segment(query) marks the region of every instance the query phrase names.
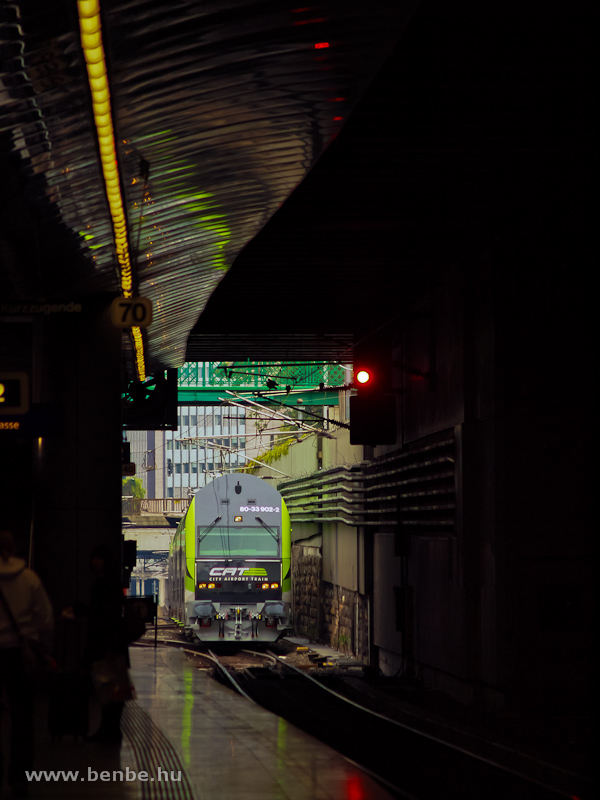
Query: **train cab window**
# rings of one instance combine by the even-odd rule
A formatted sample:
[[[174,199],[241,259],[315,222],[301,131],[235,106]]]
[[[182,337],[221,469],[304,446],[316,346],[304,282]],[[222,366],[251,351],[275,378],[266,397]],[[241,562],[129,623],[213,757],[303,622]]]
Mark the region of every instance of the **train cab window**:
[[[202,528],[198,530],[199,541],[198,550],[198,557],[220,557],[232,555],[247,557],[279,557],[280,549],[279,531],[277,527],[271,529],[277,538],[268,531],[254,527],[238,527],[234,528],[216,527],[203,534]]]

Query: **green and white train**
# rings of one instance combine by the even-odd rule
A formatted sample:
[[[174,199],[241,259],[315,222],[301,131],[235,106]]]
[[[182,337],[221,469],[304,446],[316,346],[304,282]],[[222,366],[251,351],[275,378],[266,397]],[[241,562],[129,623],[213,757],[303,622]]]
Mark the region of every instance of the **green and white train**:
[[[190,640],[211,641],[275,641],[290,628],[291,576],[291,530],[289,514],[281,495],[265,481],[243,473],[232,473],[218,478],[196,492],[185,516],[180,522],[170,547],[166,593],[166,602],[171,617],[181,625]]]

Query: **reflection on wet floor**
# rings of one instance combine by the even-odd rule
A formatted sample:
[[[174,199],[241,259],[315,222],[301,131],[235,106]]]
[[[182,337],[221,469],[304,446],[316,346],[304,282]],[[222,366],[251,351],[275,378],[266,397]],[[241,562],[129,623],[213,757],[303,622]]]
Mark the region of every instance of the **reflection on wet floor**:
[[[119,800],[207,800],[389,800],[391,795],[346,759],[274,714],[232,692],[198,669],[181,652],[167,649],[131,648],[132,674],[138,699],[127,704],[122,725],[124,736],[121,748],[64,737],[54,742],[47,731],[47,699],[42,695],[37,699],[36,734],[36,778],[29,783],[31,797],[52,800],[92,800],[109,797]],[[6,758],[9,728],[4,702],[2,720],[2,751]],[[91,729],[96,725],[100,709],[91,701]],[[10,797],[8,786],[2,787],[2,797]]]
[[[337,753],[288,723],[209,678],[205,672],[197,669],[180,654],[171,651],[135,650],[133,674],[140,706],[149,713],[154,723],[169,736],[180,757],[198,797],[241,798],[245,800],[276,798],[328,800],[347,798],[383,800],[390,795]]]

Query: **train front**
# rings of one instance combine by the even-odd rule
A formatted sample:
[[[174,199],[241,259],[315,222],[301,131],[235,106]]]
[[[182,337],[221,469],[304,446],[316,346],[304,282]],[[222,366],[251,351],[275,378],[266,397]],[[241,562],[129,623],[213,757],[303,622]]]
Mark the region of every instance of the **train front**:
[[[290,626],[290,528],[289,515],[280,494],[269,484],[253,476],[237,473],[216,479],[196,495],[195,512],[195,595],[193,601],[187,603],[187,627],[200,641],[276,641]]]

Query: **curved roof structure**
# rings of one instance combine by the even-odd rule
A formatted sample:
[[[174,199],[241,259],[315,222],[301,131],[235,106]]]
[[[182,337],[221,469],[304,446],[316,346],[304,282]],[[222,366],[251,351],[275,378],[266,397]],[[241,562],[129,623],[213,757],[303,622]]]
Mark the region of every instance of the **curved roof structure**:
[[[414,8],[413,0],[373,0],[369,4],[336,0],[306,6],[287,0],[229,0],[225,1],[102,0],[99,25],[89,27],[92,57],[103,45],[108,91],[100,100],[92,98],[80,36],[77,6],[73,3],[18,0],[2,5],[0,20],[0,140],[6,179],[3,196],[12,206],[1,227],[1,250],[4,296],[41,300],[72,298],[94,291],[124,291],[122,248],[130,255],[133,294],[151,299],[155,320],[143,335],[147,371],[180,366],[185,360],[188,336],[215,289],[240,251],[266,224],[335,138],[398,39]],[[107,173],[115,162],[126,223],[123,245],[119,244]],[[30,227],[19,207],[39,208],[38,247],[32,245]],[[114,134],[114,152],[99,139],[99,119],[111,121]],[[79,0],[79,15],[90,20],[97,0]]]

